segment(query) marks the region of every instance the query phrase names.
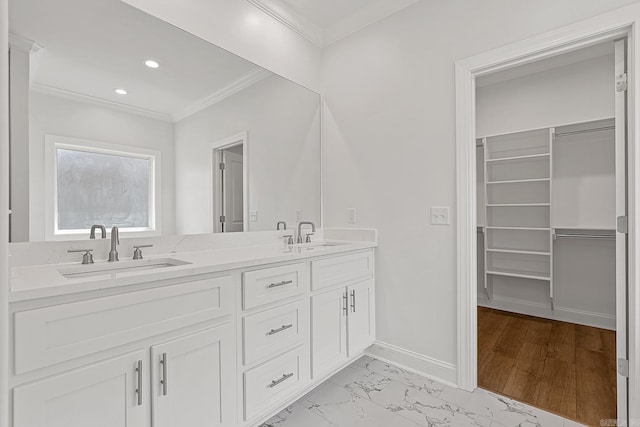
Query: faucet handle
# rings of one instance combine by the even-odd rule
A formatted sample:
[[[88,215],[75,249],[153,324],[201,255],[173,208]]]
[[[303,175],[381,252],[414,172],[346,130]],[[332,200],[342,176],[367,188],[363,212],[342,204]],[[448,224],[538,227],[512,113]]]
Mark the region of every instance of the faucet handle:
[[[72,249],[74,250],[69,250],[66,252],[71,253],[84,253],[82,263],[83,265],[88,264],[92,264],[94,263],[93,254],[91,253],[94,249]]]
[[[135,248],[133,258],[135,260],[143,259],[141,248],[146,248],[153,247],[153,244],[149,244],[145,245],[139,245],[133,246],[134,250]]]
[[[306,235],[305,243],[310,243],[311,241],[311,237],[309,237],[315,234],[312,232],[307,234]]]
[[[291,245],[294,244],[293,235],[293,234],[282,235],[283,238],[288,238],[287,240],[287,244]]]

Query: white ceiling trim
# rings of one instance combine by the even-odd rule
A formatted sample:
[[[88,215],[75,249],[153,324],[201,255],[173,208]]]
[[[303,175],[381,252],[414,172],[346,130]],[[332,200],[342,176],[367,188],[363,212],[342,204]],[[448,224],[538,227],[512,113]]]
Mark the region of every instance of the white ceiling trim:
[[[323,39],[325,47],[353,33],[366,27],[416,3],[421,0],[394,0],[393,2],[377,0],[371,3],[367,6],[345,17],[338,22],[324,30]]]
[[[221,89],[212,94],[205,97],[180,111],[173,113],[171,116],[174,122],[182,120],[219,102],[248,87],[273,74],[265,69],[257,69],[248,73]]]
[[[277,0],[247,0],[247,1],[284,25],[319,47],[323,47],[323,30],[318,26],[299,14],[292,10],[284,4]]]
[[[246,0],[262,11],[305,38],[320,47],[325,47],[351,34],[391,15],[421,0],[380,0],[374,1],[367,6],[343,18],[335,24],[323,29],[294,11],[279,0]]]
[[[128,113],[138,115],[165,122],[173,122],[172,117],[166,114],[142,108],[132,106],[83,94],[38,83],[31,83],[31,90],[44,94],[63,98],[75,101],[79,101]]]

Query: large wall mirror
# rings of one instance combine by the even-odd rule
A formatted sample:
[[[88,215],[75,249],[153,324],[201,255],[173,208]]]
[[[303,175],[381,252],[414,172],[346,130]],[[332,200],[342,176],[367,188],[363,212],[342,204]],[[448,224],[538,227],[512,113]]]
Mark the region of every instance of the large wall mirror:
[[[320,108],[319,95],[118,0],[10,0],[11,241],[71,240],[88,238],[91,225],[118,226],[124,236],[275,230],[279,220],[292,224],[305,219],[319,224],[321,215]]]

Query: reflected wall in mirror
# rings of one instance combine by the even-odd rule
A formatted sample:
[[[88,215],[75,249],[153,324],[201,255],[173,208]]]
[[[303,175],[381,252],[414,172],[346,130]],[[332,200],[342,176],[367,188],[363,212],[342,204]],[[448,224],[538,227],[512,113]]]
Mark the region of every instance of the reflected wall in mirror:
[[[118,0],[10,0],[11,218],[11,241],[87,239],[91,225],[119,226],[124,236],[275,230],[278,220],[292,225],[307,219],[319,225],[321,208],[320,131],[319,95]]]

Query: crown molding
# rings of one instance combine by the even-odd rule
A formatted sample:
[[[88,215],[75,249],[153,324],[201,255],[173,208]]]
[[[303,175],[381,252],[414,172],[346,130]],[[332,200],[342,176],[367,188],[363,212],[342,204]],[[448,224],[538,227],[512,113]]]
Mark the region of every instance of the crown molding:
[[[180,121],[209,107],[258,82],[273,74],[265,69],[260,68],[252,71],[244,75],[232,83],[208,96],[197,101],[193,104],[179,111],[172,114],[171,117],[174,122]]]
[[[42,49],[42,46],[38,45],[35,41],[19,36],[15,34],[9,34],[9,47],[12,49],[16,49],[22,51],[26,53],[35,53]]]
[[[123,112],[130,113],[165,122],[173,122],[172,118],[167,114],[162,113],[142,108],[132,106],[83,94],[38,83],[31,83],[31,90],[42,94],[54,96],[71,100],[78,101]]]
[[[324,46],[327,46],[356,32],[372,24],[396,13],[422,0],[379,0],[371,3],[367,6],[345,17],[336,23],[324,30],[323,36]]]
[[[246,0],[250,3],[293,31],[297,33],[314,44],[319,47],[323,47],[323,30],[318,26],[294,11],[279,0]]]
[[[292,10],[280,0],[246,0],[251,4],[319,47],[325,47],[351,34],[391,15],[422,0],[377,0],[355,12],[346,16],[334,24],[324,29]]]

